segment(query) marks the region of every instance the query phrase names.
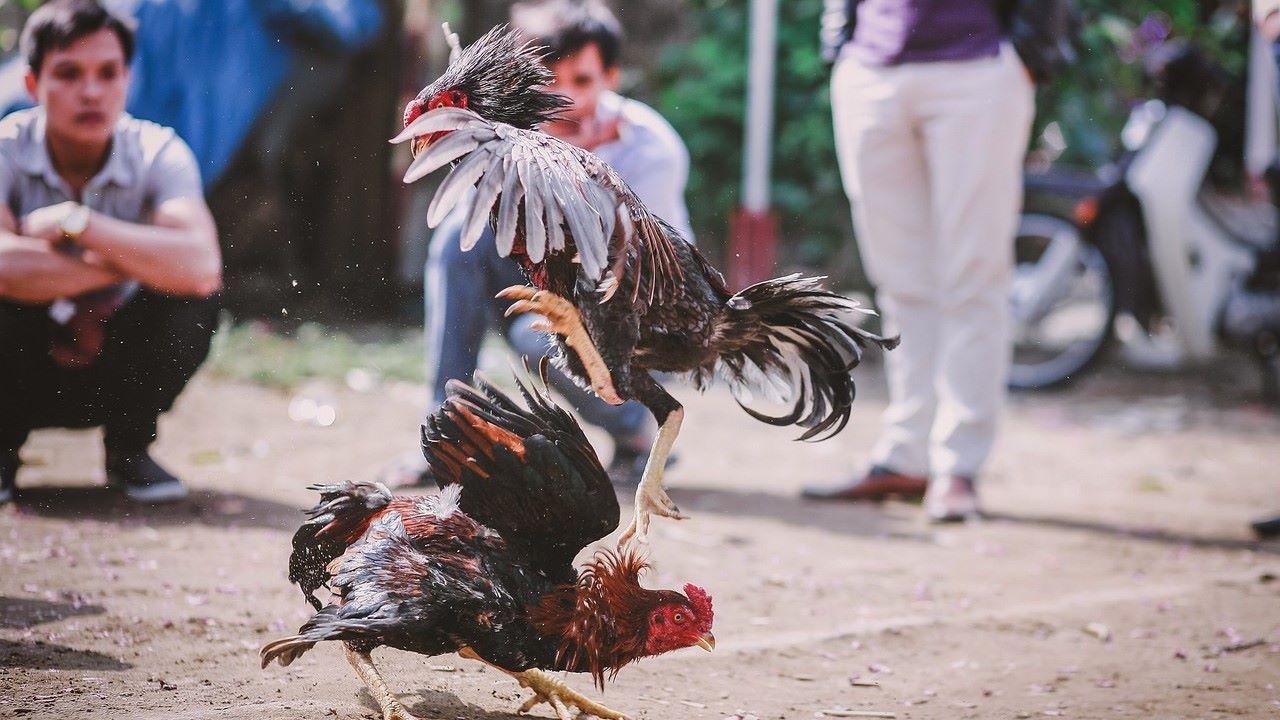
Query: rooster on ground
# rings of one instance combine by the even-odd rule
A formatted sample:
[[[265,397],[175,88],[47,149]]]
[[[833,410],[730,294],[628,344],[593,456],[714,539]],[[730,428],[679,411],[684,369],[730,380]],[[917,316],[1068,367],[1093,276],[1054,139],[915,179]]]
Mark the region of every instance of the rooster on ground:
[[[318,612],[294,635],[266,644],[260,652],[264,669],[273,659],[286,666],[321,640],[343,641],[347,658],[379,704],[385,720],[409,720],[413,718],[380,677],[369,653],[382,645],[428,655],[457,652],[505,671],[536,693],[519,711],[547,701],[561,720],[570,720],[569,706],[604,719],[625,717],[576,693],[542,670],[588,672],[599,686],[632,661],[686,647],[714,648],[712,598],[692,583],[680,592],[644,589],[637,580],[646,563],[630,550],[598,552],[580,573],[573,570],[573,558],[583,547],[617,529],[620,512],[610,480],[575,420],[537,389],[520,385],[528,410],[482,381],[477,389],[453,381],[448,387],[449,397],[423,428],[424,450],[442,490],[438,496],[395,497],[380,483],[360,482],[315,487],[322,499],[295,535],[288,575]],[[327,584],[338,597],[324,606],[314,592]]]
[[[646,534],[650,514],[681,517],[661,483],[662,471],[684,415],[682,406],[649,373],[689,371],[700,389],[717,373],[727,378],[739,398],[753,391],[786,402],[790,409],[776,416],[748,409],[755,418],[773,424],[806,427],[801,439],[823,438],[839,432],[849,420],[855,389],[850,373],[868,342],[889,349],[898,342],[859,329],[853,316],[867,311],[848,298],[823,290],[819,278],[782,277],[731,293],[717,270],[669,224],[650,213],[617,173],[592,154],[534,129],[566,106],[568,99],[543,89],[553,78],[541,61],[541,50],[523,43],[513,31],[497,27],[463,51],[455,46],[456,56],[442,76],[422,90],[404,111],[405,129],[392,142],[410,141],[415,158],[404,178],[410,183],[451,162],[458,162],[440,186],[427,212],[432,227],[465,197],[473,199],[460,241],[465,250],[474,245],[487,221],[494,227],[498,252],[519,262],[533,287],[514,286],[499,295],[516,300],[508,312],[537,312],[547,317],[541,327],[556,336],[565,370],[609,403],[640,400],[661,425],[636,495],[636,515],[621,541]]]

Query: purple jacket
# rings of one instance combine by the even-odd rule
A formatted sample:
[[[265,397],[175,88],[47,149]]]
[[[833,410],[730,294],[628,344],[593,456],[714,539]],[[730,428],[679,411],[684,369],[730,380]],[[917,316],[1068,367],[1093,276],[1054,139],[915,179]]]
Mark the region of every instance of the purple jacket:
[[[1002,36],[1010,40],[1037,83],[1048,82],[1063,65],[1075,56],[1070,42],[1073,13],[1072,0],[989,0],[995,9]],[[858,19],[857,9],[863,0],[824,0],[821,34],[824,59],[833,63],[847,42],[853,37]]]

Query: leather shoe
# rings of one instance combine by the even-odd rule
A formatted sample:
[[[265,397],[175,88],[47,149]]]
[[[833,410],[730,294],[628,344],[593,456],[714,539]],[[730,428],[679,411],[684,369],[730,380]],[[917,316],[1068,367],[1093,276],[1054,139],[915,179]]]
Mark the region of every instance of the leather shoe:
[[[901,474],[881,466],[874,466],[863,476],[841,485],[820,487],[810,486],[803,488],[801,497],[817,500],[838,500],[856,502],[879,502],[891,497],[899,497],[906,500],[918,500],[924,496],[928,483],[927,477]]]
[[[1280,536],[1280,514],[1274,516],[1256,519],[1250,524],[1257,537],[1264,539],[1276,537]]]
[[[929,483],[924,502],[924,510],[931,521],[939,523],[948,522],[961,522],[977,518],[980,513],[979,505],[973,478],[962,476],[950,476],[935,479]]]

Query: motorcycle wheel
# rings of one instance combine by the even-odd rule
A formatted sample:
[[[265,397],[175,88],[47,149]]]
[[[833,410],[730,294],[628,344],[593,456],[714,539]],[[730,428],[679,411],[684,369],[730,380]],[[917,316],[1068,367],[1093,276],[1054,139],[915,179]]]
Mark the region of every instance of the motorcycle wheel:
[[[1012,296],[1014,349],[1009,378],[1010,388],[1025,390],[1046,389],[1060,386],[1079,376],[1098,360],[1111,341],[1116,305],[1114,286],[1106,258],[1097,247],[1083,240],[1077,227],[1069,220],[1045,214],[1023,213],[1015,243],[1016,265]]]

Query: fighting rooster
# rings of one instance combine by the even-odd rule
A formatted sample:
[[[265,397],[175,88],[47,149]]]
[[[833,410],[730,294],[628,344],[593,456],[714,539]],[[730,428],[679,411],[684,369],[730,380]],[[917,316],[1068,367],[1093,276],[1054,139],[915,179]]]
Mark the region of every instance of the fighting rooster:
[[[790,407],[777,416],[742,407],[765,423],[806,427],[801,439],[821,438],[839,432],[849,420],[855,389],[850,373],[868,342],[890,349],[897,342],[858,329],[851,317],[863,310],[857,302],[821,289],[819,278],[782,277],[730,293],[720,273],[670,225],[650,213],[618,174],[592,154],[533,129],[567,106],[566,98],[543,89],[552,79],[537,48],[524,44],[512,31],[497,27],[463,51],[455,45],[456,57],[441,77],[421,91],[404,110],[405,129],[392,142],[410,141],[415,158],[404,178],[411,183],[456,160],[428,209],[428,223],[434,227],[464,198],[472,199],[461,238],[463,249],[472,248],[487,222],[494,226],[498,253],[518,261],[533,287],[510,287],[498,295],[515,300],[508,312],[536,312],[546,317],[540,328],[555,334],[565,370],[610,404],[636,398],[652,412],[661,426],[635,497],[635,517],[620,542],[646,535],[650,514],[681,518],[660,477],[684,415],[682,407],[649,372],[689,372],[700,389],[717,373],[727,378],[739,399],[755,390]]]
[[[380,706],[385,720],[409,720],[413,718],[380,677],[369,653],[382,645],[428,655],[454,652],[496,666],[536,693],[519,711],[547,701],[561,720],[570,720],[569,706],[604,719],[625,717],[576,693],[542,670],[588,672],[599,687],[631,661],[686,647],[714,648],[712,598],[692,583],[680,592],[644,589],[637,580],[646,563],[630,550],[600,552],[576,574],[571,564],[579,549],[617,529],[620,512],[610,480],[577,423],[538,389],[520,385],[528,410],[482,381],[475,389],[455,382],[449,385],[449,397],[423,428],[423,447],[442,490],[437,497],[394,497],[381,484],[362,482],[312,487],[323,496],[295,537],[288,575],[318,612],[294,635],[266,644],[260,652],[264,669],[273,659],[286,666],[321,640],[343,641],[347,658]],[[313,593],[326,584],[338,595],[335,603],[324,607]]]

